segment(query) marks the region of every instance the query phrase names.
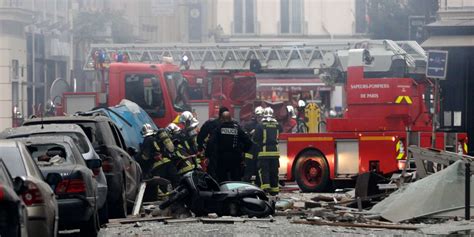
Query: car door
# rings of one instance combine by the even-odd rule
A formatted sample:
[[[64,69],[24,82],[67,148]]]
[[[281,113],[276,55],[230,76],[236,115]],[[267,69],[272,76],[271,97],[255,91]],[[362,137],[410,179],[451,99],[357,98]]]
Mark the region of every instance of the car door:
[[[114,139],[117,145],[120,149],[119,153],[123,162],[125,162],[124,166],[127,180],[127,198],[135,198],[138,188],[138,186],[141,181],[141,169],[137,162],[126,152],[126,146],[122,135],[119,130],[114,123],[109,121],[108,123],[113,134]]]

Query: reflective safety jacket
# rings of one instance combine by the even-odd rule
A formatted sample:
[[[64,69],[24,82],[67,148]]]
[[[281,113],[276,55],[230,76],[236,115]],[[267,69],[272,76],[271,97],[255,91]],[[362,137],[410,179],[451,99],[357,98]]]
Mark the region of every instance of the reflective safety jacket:
[[[170,162],[174,152],[175,148],[173,144],[171,139],[165,129],[159,129],[155,134],[145,137],[142,147],[142,153],[140,165],[143,170],[144,174],[148,173],[164,164]]]
[[[253,138],[254,142],[259,146],[258,158],[270,158],[279,157],[278,142],[278,138],[279,134],[282,129],[279,123],[274,119],[263,119],[261,123],[256,127],[255,132]]]

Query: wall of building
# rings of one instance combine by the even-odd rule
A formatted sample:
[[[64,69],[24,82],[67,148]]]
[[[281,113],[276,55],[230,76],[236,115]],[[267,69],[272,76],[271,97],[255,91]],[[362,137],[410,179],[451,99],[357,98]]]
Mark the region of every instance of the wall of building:
[[[249,35],[266,36],[306,36],[325,37],[350,36],[355,34],[355,0],[302,0],[302,10],[301,8],[302,20],[301,25],[302,31],[298,33],[282,33],[280,29],[281,25],[281,0],[255,0],[255,20],[256,29],[255,33]],[[217,14],[216,24],[221,26],[225,35],[238,36],[242,36],[242,34],[238,34],[234,32],[234,0],[220,0],[215,3]]]
[[[28,22],[28,20],[31,16],[29,12],[18,9],[0,8],[0,95],[0,131],[13,125],[13,109],[16,105],[20,113],[24,115],[27,107],[26,96],[27,58],[27,54],[26,41],[23,28]]]

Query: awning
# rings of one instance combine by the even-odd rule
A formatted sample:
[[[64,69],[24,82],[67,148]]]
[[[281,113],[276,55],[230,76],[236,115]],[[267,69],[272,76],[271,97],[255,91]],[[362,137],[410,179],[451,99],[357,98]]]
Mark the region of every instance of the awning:
[[[261,92],[264,91],[280,91],[285,92],[294,91],[292,92],[301,91],[308,91],[312,90],[317,91],[331,91],[332,87],[327,85],[318,78],[312,79],[257,79],[257,91]]]
[[[422,43],[421,46],[424,48],[430,48],[451,47],[474,47],[474,35],[453,35],[451,36],[432,36]]]

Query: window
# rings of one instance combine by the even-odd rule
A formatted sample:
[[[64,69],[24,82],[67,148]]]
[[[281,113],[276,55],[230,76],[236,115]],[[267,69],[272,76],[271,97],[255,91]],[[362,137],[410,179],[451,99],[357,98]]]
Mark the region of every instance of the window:
[[[281,15],[280,24],[280,32],[283,34],[303,34],[303,0],[281,0],[280,10]]]
[[[32,157],[36,164],[41,167],[46,166],[56,165],[69,164],[74,164],[74,161],[71,156],[71,151],[69,150],[69,146],[59,143],[45,143],[43,144],[39,143],[37,144],[28,145],[27,149],[29,150]]]
[[[173,106],[176,111],[181,112],[191,109],[187,103],[188,99],[187,90],[188,92],[188,86],[187,81],[183,78],[181,73],[179,72],[165,72],[164,74],[166,79],[166,83],[170,97],[170,99],[172,102]]]
[[[256,33],[255,30],[255,0],[234,0],[234,34],[252,34]]]
[[[19,61],[17,60],[12,60],[12,79],[17,80],[18,80],[19,76]]]
[[[130,74],[125,76],[125,95],[126,99],[130,100],[136,103],[141,107],[152,117],[157,117],[161,118],[165,116],[165,107],[162,88],[160,82],[156,76],[151,74]]]

